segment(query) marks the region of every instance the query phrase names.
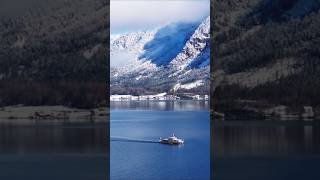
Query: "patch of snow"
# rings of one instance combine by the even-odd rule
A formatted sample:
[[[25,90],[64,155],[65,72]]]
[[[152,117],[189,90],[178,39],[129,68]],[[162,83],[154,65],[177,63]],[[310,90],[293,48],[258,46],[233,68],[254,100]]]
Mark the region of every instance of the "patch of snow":
[[[179,83],[175,85],[172,89],[174,90],[172,91],[177,91],[179,89],[191,89],[201,86],[205,85],[204,84],[203,80],[197,80],[191,83],[183,84]]]
[[[204,85],[204,82],[202,80],[199,80],[195,81],[191,83],[184,84],[179,87],[182,89],[191,89]]]
[[[140,75],[138,76],[134,79],[139,80],[144,76]]]

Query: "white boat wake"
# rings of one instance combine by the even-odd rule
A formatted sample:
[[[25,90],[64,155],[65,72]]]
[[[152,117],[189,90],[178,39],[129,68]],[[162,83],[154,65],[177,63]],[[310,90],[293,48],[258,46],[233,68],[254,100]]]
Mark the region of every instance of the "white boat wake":
[[[117,137],[111,136],[110,139],[110,141],[125,142],[140,143],[159,143],[159,141],[151,140],[142,139],[138,139],[123,137]]]

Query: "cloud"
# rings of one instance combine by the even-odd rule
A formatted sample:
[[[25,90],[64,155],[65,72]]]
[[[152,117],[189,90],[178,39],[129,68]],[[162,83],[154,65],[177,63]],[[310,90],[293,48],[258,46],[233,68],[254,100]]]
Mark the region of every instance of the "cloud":
[[[139,0],[141,1],[133,0],[111,0],[110,13],[110,19],[111,33],[115,33],[146,29],[154,28],[171,22],[182,21],[195,21],[203,18],[209,15],[210,9],[210,0],[170,0],[172,1],[164,0]]]

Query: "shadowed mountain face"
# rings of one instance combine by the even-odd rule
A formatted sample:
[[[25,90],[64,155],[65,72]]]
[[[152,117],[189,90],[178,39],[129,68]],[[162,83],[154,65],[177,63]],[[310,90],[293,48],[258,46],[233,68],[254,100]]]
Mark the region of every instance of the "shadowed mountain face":
[[[168,65],[172,59],[174,59],[182,50],[185,45],[185,43],[191,36],[196,29],[198,24],[180,23],[176,24],[172,24],[165,27],[161,29],[155,34],[154,39],[144,45],[145,52],[138,58],[143,59],[143,58],[151,60],[151,62],[159,66]]]
[[[0,22],[0,81],[8,86],[0,89],[0,102],[4,104],[19,104],[19,103],[36,105],[45,104],[75,104],[76,97],[72,98],[74,100],[66,100],[67,95],[61,92],[57,89],[63,90],[65,85],[72,84],[75,94],[93,94],[88,92],[90,88],[89,83],[105,88],[106,76],[108,73],[108,63],[107,48],[109,43],[108,23],[109,5],[104,0],[71,0],[47,0],[43,1],[35,0],[13,1],[1,2],[3,6],[0,6],[1,11]],[[16,91],[37,89],[38,97],[33,97],[40,100],[32,103],[24,98],[8,98],[14,95],[7,94],[10,92],[7,88],[11,88]],[[101,95],[94,100],[94,102],[104,99],[106,97]],[[56,97],[48,98],[46,94],[51,94],[56,94]],[[4,9],[13,6],[12,11],[5,11]],[[78,85],[80,82],[84,86],[82,90]],[[82,92],[76,93],[77,89],[81,89]],[[35,87],[29,87],[32,83]],[[55,86],[60,87],[55,90]]]
[[[288,20],[293,18],[302,17],[303,17],[312,12],[317,11],[320,7],[320,1],[318,0],[307,0],[309,1],[301,0],[280,0],[276,1],[272,0],[265,0],[267,1],[262,1],[249,16],[253,16],[261,21],[261,22],[276,21],[276,22]]]

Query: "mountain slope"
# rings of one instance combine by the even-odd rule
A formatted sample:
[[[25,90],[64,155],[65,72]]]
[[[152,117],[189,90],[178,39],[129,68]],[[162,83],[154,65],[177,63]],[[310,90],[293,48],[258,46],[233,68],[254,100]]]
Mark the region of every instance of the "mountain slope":
[[[41,80],[45,81],[52,80],[70,79],[93,80],[105,81],[106,65],[106,48],[108,41],[106,23],[108,11],[108,7],[104,1],[98,0],[92,1],[88,0],[69,2],[62,0],[53,1],[51,0],[46,0],[40,3],[36,3],[31,5],[23,11],[16,12],[14,15],[0,16],[0,35],[1,39],[0,44],[0,77],[3,79],[20,79]]]
[[[175,85],[187,83],[200,80],[204,82],[200,85],[208,88],[209,72],[210,46],[209,38],[210,24],[209,17],[202,21],[197,23],[178,23],[170,24],[164,27],[148,32],[136,32],[118,36],[111,40],[111,61],[120,61],[115,54],[122,53],[122,57],[130,57],[127,61],[127,63],[117,67],[112,67],[112,71],[110,75],[111,79],[111,85],[116,87],[136,88],[143,88],[146,90],[154,92],[171,91]],[[131,42],[124,42],[121,44],[132,44],[128,46],[119,46],[119,40],[126,39]]]
[[[320,34],[318,30],[320,27],[320,1],[316,0],[307,1],[297,0],[292,1],[284,0],[245,0],[237,1],[236,8],[230,5],[235,1],[220,1],[216,2],[217,6],[214,10],[214,15],[212,21],[213,31],[213,49],[215,49],[215,60],[213,66],[213,80],[212,91],[214,94],[215,102],[229,104],[225,106],[218,105],[215,107],[231,107],[236,100],[243,99],[279,105],[298,106],[310,105],[317,106],[320,104],[318,89],[320,83],[317,77],[320,75]]]
[[[185,43],[188,39],[194,32],[197,27],[197,24],[175,23],[166,26],[158,30],[153,39],[149,42],[144,45],[144,51],[139,58],[149,60],[158,66],[168,65],[177,55],[181,51],[185,45]]]
[[[309,1],[301,0],[281,0],[277,1],[271,0],[264,0],[259,3],[257,7],[251,12],[247,18],[247,20],[250,16],[255,18],[259,21],[263,23],[269,22],[269,21],[273,22],[277,22],[284,21],[294,18],[303,17],[306,15],[318,10],[320,7],[320,1],[318,0],[307,0]]]
[[[107,1],[99,0],[24,0],[23,2],[19,0],[14,0],[1,3],[0,10],[0,106],[21,104],[28,105],[61,105],[85,108],[93,108],[105,101],[106,89],[109,90],[106,86],[106,74],[108,74],[109,58],[107,51],[109,41],[108,24],[109,6]],[[4,9],[7,7],[13,7],[9,11]]]

